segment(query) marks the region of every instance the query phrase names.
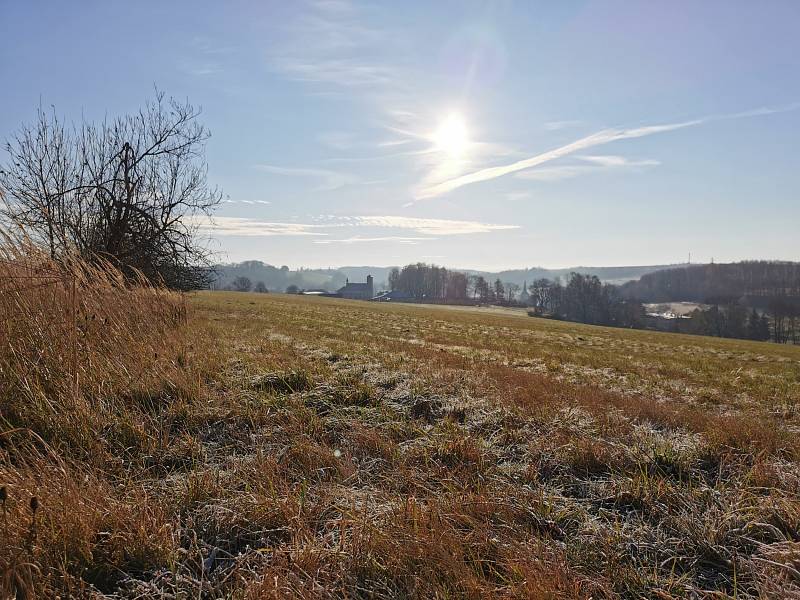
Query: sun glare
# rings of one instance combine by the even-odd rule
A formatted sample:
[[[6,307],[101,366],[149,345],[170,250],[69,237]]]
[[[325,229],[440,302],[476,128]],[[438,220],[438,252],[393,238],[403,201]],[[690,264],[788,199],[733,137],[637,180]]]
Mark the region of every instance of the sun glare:
[[[465,152],[469,144],[467,128],[461,115],[454,113],[448,116],[441,124],[432,137],[436,149],[450,156],[460,156]]]

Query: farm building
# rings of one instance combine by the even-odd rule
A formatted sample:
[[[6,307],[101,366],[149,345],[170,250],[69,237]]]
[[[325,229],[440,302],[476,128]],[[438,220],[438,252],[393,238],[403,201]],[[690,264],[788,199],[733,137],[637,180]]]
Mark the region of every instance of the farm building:
[[[368,275],[366,279],[366,283],[352,283],[348,280],[344,286],[337,291],[338,295],[343,298],[366,300],[371,300],[374,295],[374,285],[372,276]]]

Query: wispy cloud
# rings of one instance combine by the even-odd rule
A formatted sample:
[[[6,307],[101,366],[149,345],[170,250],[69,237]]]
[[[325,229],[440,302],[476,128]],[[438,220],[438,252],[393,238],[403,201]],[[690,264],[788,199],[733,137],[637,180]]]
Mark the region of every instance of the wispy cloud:
[[[328,131],[318,134],[317,137],[318,141],[323,145],[338,150],[347,150],[356,145],[354,133],[342,131]]]
[[[762,108],[725,115],[716,115],[680,122],[625,129],[606,129],[577,140],[571,143],[529,158],[504,165],[482,169],[425,187],[417,192],[417,199],[436,197],[467,185],[490,180],[510,174],[530,169],[551,161],[594,147],[622,140],[639,138],[696,126],[715,121],[766,115],[798,109],[800,103],[777,108]]]
[[[582,124],[582,121],[576,120],[563,120],[559,121],[552,121],[544,123],[544,128],[549,131],[554,131],[577,126]]]
[[[364,86],[373,86],[390,83],[393,79],[391,71],[385,67],[367,64],[357,59],[346,58],[332,59],[282,59],[278,63],[285,72],[289,74],[297,81],[324,83],[355,87]]]
[[[318,231],[318,225],[286,222],[269,222],[248,218],[219,216],[211,218],[203,216],[196,216],[189,221],[203,234],[218,236],[240,236],[251,237],[274,236],[324,236],[329,234]]]
[[[253,205],[270,205],[272,202],[265,200],[235,200],[227,199],[222,202],[225,204],[232,204]]]
[[[354,7],[353,7],[352,3],[346,0],[317,0],[311,4],[322,10],[334,13],[344,13],[348,14],[352,12]]]
[[[328,239],[314,240],[313,243],[318,244],[346,244],[363,243],[386,242],[395,242],[403,244],[415,245],[422,241],[428,241],[437,239],[433,237],[411,237],[393,236],[371,237],[363,237],[355,236],[350,238],[338,239]]]
[[[515,176],[520,179],[551,182],[573,178],[578,176],[598,173],[611,170],[622,171],[660,165],[660,161],[650,159],[632,160],[622,156],[610,155],[593,155],[589,156],[577,156],[576,159],[582,163],[532,169],[519,172]]]
[[[205,76],[217,74],[223,72],[223,64],[229,56],[233,54],[237,51],[237,47],[228,45],[219,45],[213,40],[209,38],[201,36],[195,36],[190,42],[190,49],[187,57],[179,62],[179,68],[192,75],[199,76]]]
[[[515,192],[510,192],[506,194],[506,199],[512,201],[517,201],[529,199],[531,197],[531,193],[528,191],[513,191]]]
[[[333,232],[348,228],[395,229],[414,232],[417,236],[361,236],[355,235],[347,238],[327,240],[333,243],[354,243],[372,241],[414,242],[432,239],[436,236],[445,236],[479,234],[520,228],[518,226],[462,220],[439,219],[398,216],[345,216],[321,215],[312,219],[310,223],[292,222],[275,222],[243,217],[230,217],[222,216],[211,218],[202,216],[194,217],[191,222],[201,233],[216,236],[328,236]]]
[[[381,87],[392,84],[396,79],[393,68],[372,58],[382,54],[388,39],[384,32],[364,24],[359,12],[350,1],[314,1],[297,21],[289,25],[292,41],[272,62],[275,69],[283,73],[293,80],[310,83],[317,83],[340,88],[368,88]]]
[[[363,182],[357,175],[324,169],[285,167],[262,164],[260,164],[255,167],[262,171],[280,175],[296,177],[305,177],[318,180],[321,183],[316,187],[314,191],[330,191],[338,189],[348,185],[352,185],[369,182]]]
[[[353,217],[344,217],[349,224],[361,226],[408,229],[422,234],[435,235],[459,235],[481,233],[486,233],[503,230],[518,229],[518,225],[506,225],[463,220],[458,220],[396,216],[355,216]]]
[[[573,178],[596,170],[595,168],[584,165],[558,165],[560,166],[549,167],[529,170],[520,172],[515,175],[518,178],[531,181],[552,182],[560,181]]]
[[[632,160],[623,156],[613,155],[585,155],[577,157],[578,159],[601,167],[612,168],[634,167],[653,166],[658,166],[661,162],[653,159]]]

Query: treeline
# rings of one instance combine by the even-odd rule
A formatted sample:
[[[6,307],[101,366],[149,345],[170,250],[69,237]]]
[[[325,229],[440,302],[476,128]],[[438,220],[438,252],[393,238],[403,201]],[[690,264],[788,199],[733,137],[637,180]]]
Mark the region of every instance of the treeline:
[[[389,271],[387,284],[390,290],[400,292],[414,299],[435,302],[516,305],[527,305],[527,295],[520,295],[521,286],[512,282],[505,282],[498,278],[492,281],[481,275],[449,270],[443,267],[421,263],[416,263],[400,268],[393,268]]]
[[[737,301],[744,296],[767,297],[800,297],[800,263],[790,262],[748,261],[740,263],[697,265],[659,271],[644,275],[637,281],[632,281],[622,286],[622,293],[629,298],[634,298],[644,302],[660,302],[687,301],[711,304],[733,300]]]
[[[720,337],[795,344],[800,342],[800,310],[796,310],[796,305],[785,302],[768,304],[773,310],[758,310],[739,301],[716,302],[707,308],[698,308],[686,317],[665,318],[646,314],[643,303],[638,300],[626,297],[618,286],[602,283],[597,277],[572,273],[565,285],[545,279],[535,281],[529,288],[530,302],[533,308],[530,314],[591,324],[635,328],[651,328],[675,332]]]
[[[407,265],[402,268],[392,268],[388,276],[388,285],[390,290],[402,292],[413,298],[419,300],[459,302],[468,300],[468,277],[463,272],[451,271],[443,267],[421,263]]]
[[[768,341],[774,338],[774,332],[770,325],[770,320],[766,314],[760,314],[754,309],[750,309],[739,304],[729,304],[725,305],[714,305],[707,309],[697,309],[690,314],[688,319],[675,319],[676,331],[700,335],[761,341]]]
[[[800,336],[800,262],[748,261],[738,263],[689,266],[646,274],[639,281],[626,283],[621,289],[624,296],[648,302],[688,301],[711,304],[711,308],[692,315],[691,332],[728,337],[770,340],[779,343],[797,343]]]
[[[530,303],[533,307],[532,314],[546,316],[589,324],[625,327],[643,327],[645,320],[644,308],[640,302],[622,297],[617,286],[602,283],[598,277],[591,275],[585,275],[572,272],[564,285],[559,281],[541,279],[534,282],[529,289]]]

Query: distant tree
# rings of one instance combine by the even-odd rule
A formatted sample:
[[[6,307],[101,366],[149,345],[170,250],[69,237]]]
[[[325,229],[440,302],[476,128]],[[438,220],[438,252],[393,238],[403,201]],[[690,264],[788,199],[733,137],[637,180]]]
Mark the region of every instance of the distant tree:
[[[770,338],[770,329],[769,320],[766,314],[762,314],[759,321],[758,330],[758,340],[768,341]]]
[[[477,299],[478,295],[478,282],[479,276],[475,275],[467,275],[467,286],[468,294],[471,294],[473,300]]]
[[[252,286],[251,280],[247,277],[243,276],[239,276],[234,279],[233,283],[233,287],[235,291],[243,292],[247,292],[251,290]]]
[[[405,265],[402,269],[392,269],[388,276],[388,282],[390,289],[404,292],[415,298],[436,301],[448,300],[457,301],[462,301],[467,298],[469,281],[465,273],[450,271],[443,267],[421,263]]]
[[[299,293],[299,289],[297,285],[292,284],[287,287],[285,291],[288,294],[297,294]]]
[[[631,300],[619,299],[615,299],[611,305],[611,320],[610,324],[621,327],[634,328],[642,328],[645,320],[645,310],[643,305],[639,302]],[[676,319],[676,326],[678,322]]]
[[[254,291],[258,293],[268,293],[268,290],[266,286],[263,281],[260,281],[255,284]]]
[[[595,276],[571,273],[566,285],[562,286],[559,281],[552,281],[541,279],[534,281],[529,288],[530,302],[534,308],[532,314],[548,314],[558,318],[592,324],[611,325],[623,327],[641,327],[644,320],[644,308],[640,302],[622,297],[618,288],[612,285],[604,284]]]
[[[547,279],[543,278],[534,281],[528,289],[530,296],[530,303],[534,308],[534,312],[538,314],[548,312],[552,313],[556,312],[553,308],[553,295],[554,283]]]
[[[754,307],[748,317],[746,329],[746,335],[748,339],[760,341],[766,341],[770,338],[769,324],[766,316],[760,316]]]
[[[388,285],[390,290],[397,290],[399,285],[400,277],[400,271],[397,267],[393,267],[389,273],[388,278]]]
[[[493,290],[493,294],[496,301],[502,302],[505,296],[505,288],[501,280],[498,278],[494,283]]]
[[[463,272],[447,272],[447,277],[445,295],[446,299],[452,301],[462,301],[467,299],[468,278]]]
[[[474,287],[477,298],[480,302],[484,303],[489,301],[490,297],[490,287],[488,283],[483,276],[478,276],[475,280]]]
[[[747,337],[748,312],[745,307],[737,303],[731,302],[725,308],[724,314],[725,318],[723,336],[726,337],[743,339]]]
[[[769,298],[768,303],[768,311],[771,317],[772,329],[772,339],[777,343],[784,343],[787,338],[787,333],[786,329],[787,319],[791,313],[791,308],[786,297],[781,294]]]
[[[788,317],[788,327],[787,331],[788,339],[794,344],[798,344],[798,324],[800,313],[795,305]]]
[[[506,299],[508,303],[513,303],[515,300],[518,293],[519,293],[522,287],[517,284],[513,283],[506,283]]]

